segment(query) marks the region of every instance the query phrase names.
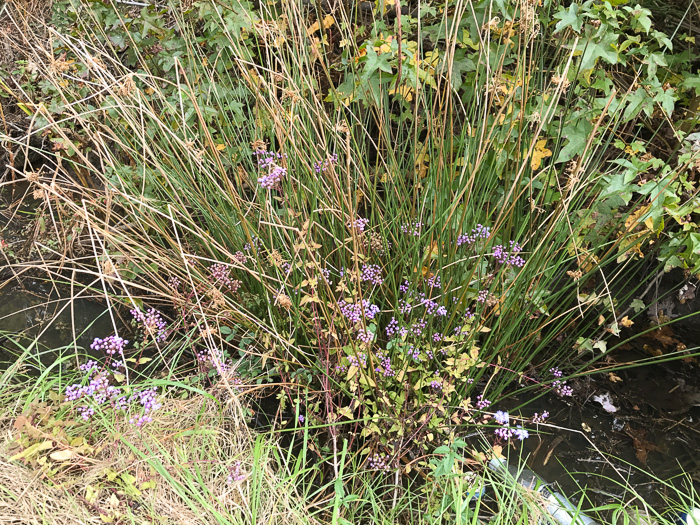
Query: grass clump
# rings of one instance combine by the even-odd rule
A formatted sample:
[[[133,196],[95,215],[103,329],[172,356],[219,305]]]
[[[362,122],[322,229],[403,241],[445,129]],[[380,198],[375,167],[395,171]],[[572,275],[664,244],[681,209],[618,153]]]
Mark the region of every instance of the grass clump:
[[[104,366],[82,365],[83,377],[67,395],[80,406],[85,425],[127,395],[142,407],[125,445],[158,422],[155,397],[134,397],[144,381],[159,394],[174,384],[220,389],[228,398],[274,383],[280,424],[289,434],[300,433],[319,462],[316,483],[334,492],[333,520],[347,519],[350,499],[368,481],[354,472],[392,473],[393,490],[367,489],[369,506],[390,500],[395,508],[413,509],[412,492],[396,488],[413,475],[431,478],[430,453],[453,445],[460,436],[487,426],[490,446],[515,449],[541,416],[521,413],[516,420],[493,410],[520,385],[568,396],[575,393],[565,380],[611,352],[648,305],[629,311],[643,284],[636,276],[679,266],[697,272],[693,231],[666,226],[695,212],[687,195],[693,152],[678,154],[683,136],[670,120],[682,94],[696,89],[685,78],[684,54],[673,55],[682,73],[664,88],[670,38],[652,29],[648,11],[590,1],[577,8],[546,1],[498,4],[456,2],[390,15],[379,6],[366,21],[361,11],[341,7],[329,14],[297,2],[262,7],[240,2],[170,3],[166,9],[65,1],[64,29],[51,29],[51,47],[24,36],[33,49],[18,85],[7,89],[22,107],[39,97],[26,138],[4,135],[13,155],[40,156],[43,165],[35,171],[11,168],[31,186],[41,217],[58,233],[56,244],[41,243],[43,257],[56,261],[36,265],[50,280],[82,285],[104,296],[116,331],[93,343],[93,352],[108,351]],[[190,510],[204,507],[213,521],[232,515],[213,484],[203,496],[193,496],[199,465],[183,479],[151,464]],[[645,133],[668,128],[680,141],[668,163]],[[440,500],[433,523],[440,523],[444,506],[463,506],[468,489],[459,483],[451,500]],[[181,454],[144,442],[131,455]],[[131,345],[120,336],[117,320],[132,327]],[[211,441],[191,444],[193,452],[222,445]],[[69,239],[64,216],[81,224]],[[628,54],[608,51],[622,41]],[[348,486],[330,485],[321,473]],[[245,519],[259,519],[244,508]]]

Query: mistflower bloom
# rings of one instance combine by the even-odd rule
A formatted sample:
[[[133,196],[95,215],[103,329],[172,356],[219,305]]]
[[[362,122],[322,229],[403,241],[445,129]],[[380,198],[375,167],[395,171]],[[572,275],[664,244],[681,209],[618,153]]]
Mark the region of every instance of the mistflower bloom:
[[[143,414],[139,416],[134,416],[128,421],[135,426],[140,427],[147,423],[149,423],[153,421],[151,414],[154,410],[160,409],[162,405],[156,401],[157,390],[154,386],[153,388],[135,392],[129,400],[130,402],[137,401],[143,406]]]
[[[388,459],[389,459],[387,455],[377,454],[375,454],[369,457],[368,460],[369,468],[375,470],[388,470]]]
[[[90,348],[97,351],[102,351],[111,357],[116,353],[122,355],[124,348],[129,342],[116,335],[112,335],[104,339],[95,338]]]
[[[347,358],[351,366],[358,368],[362,368],[366,367],[367,361],[367,356],[365,353],[361,353],[356,356],[351,355]]]
[[[358,341],[368,344],[372,342],[374,338],[374,334],[370,331],[365,329],[358,331],[357,338]]]
[[[434,275],[436,276],[429,277],[426,281],[427,285],[432,288],[441,288],[441,280],[440,276]]]
[[[339,301],[338,305],[340,306],[341,312],[347,319],[353,323],[359,322],[363,317],[366,319],[373,319],[380,311],[378,307],[372,304],[366,299],[364,299],[361,304],[355,303],[349,303],[344,300]]]
[[[385,330],[387,337],[391,338],[394,334],[398,332],[399,326],[398,321],[394,318],[396,317],[392,317],[391,320],[387,326]]]
[[[233,256],[233,260],[239,263],[240,264],[246,264],[247,262],[247,256],[241,251],[237,251]]]
[[[495,246],[493,254],[494,259],[501,264],[509,265],[517,267],[521,267],[525,265],[525,260],[517,254],[522,250],[518,242],[510,241],[510,252],[502,245]]]
[[[391,361],[390,357],[386,355],[382,352],[378,352],[377,357],[380,361],[380,365],[375,368],[375,372],[382,374],[385,377],[391,377],[395,376],[395,372],[392,368]]]
[[[552,383],[552,387],[555,393],[561,397],[573,396],[573,389],[564,382],[557,380]]]
[[[384,281],[382,277],[382,273],[381,268],[377,265],[368,265],[364,264],[362,268],[361,275],[361,280],[366,282],[370,282],[374,285],[377,286],[381,285]]]
[[[549,417],[549,413],[548,411],[544,411],[541,415],[537,413],[535,413],[532,419],[533,424],[534,423],[544,423],[547,418]]]
[[[241,462],[237,461],[233,467],[229,467],[229,473],[227,477],[227,483],[230,484],[236,481],[240,481],[244,480],[247,476],[241,471]]]
[[[414,360],[419,361],[420,359],[420,350],[413,345],[409,345],[407,352],[408,356],[412,357]]]
[[[508,412],[498,411],[493,416],[495,421],[502,425],[507,425],[509,422],[509,416]]]
[[[322,172],[327,170],[331,166],[335,166],[338,161],[338,156],[336,153],[332,153],[326,160],[322,161],[318,161],[314,163],[314,170],[318,175]]]
[[[153,308],[151,308],[144,313],[137,307],[130,311],[136,322],[140,324],[147,336],[150,336],[154,338],[156,342],[164,342],[167,336],[166,323],[161,317],[161,313]]]
[[[487,239],[490,235],[490,228],[485,226],[478,224],[469,234],[463,234],[458,236],[457,242],[457,246],[460,246],[464,244],[473,244],[478,239]]]
[[[562,377],[563,374],[558,367],[552,367],[554,368],[550,368],[549,371],[554,377],[558,378]]]
[[[498,428],[493,432],[497,435],[496,436],[504,440],[508,440],[511,436],[513,433],[513,429],[510,428],[506,426],[503,426]]]
[[[528,438],[529,436],[529,432],[521,427],[519,424],[518,427],[514,429],[512,433],[518,440],[522,441]]]
[[[301,413],[298,417],[298,421],[301,425],[302,424],[305,422],[305,416],[302,414]]]
[[[420,320],[415,323],[413,323],[411,329],[411,333],[417,336],[418,336],[422,335],[424,328],[425,330],[426,325],[426,321],[424,320]]]
[[[231,268],[227,265],[221,263],[217,263],[212,265],[208,268],[210,275],[209,279],[212,284],[222,286],[234,293],[237,291],[240,286],[241,282],[237,280],[232,280],[230,277]]]
[[[349,229],[357,229],[360,233],[364,232],[365,228],[369,225],[369,220],[365,218],[359,218],[351,222],[350,220],[347,224],[347,225]]]
[[[401,232],[405,234],[409,234],[413,236],[420,236],[420,231],[423,225],[422,221],[415,220],[408,223],[403,224],[401,227]]]
[[[433,334],[432,338],[434,342],[440,342],[442,341],[444,337],[442,333],[437,333],[437,332]]]
[[[489,407],[491,405],[491,401],[485,398],[481,395],[477,395],[477,402],[476,406],[477,408],[482,410]]]
[[[408,293],[410,286],[410,284],[408,280],[405,280],[399,287],[400,292],[405,294]]]
[[[178,289],[181,283],[178,277],[176,276],[171,276],[168,280],[168,286],[174,290]]]

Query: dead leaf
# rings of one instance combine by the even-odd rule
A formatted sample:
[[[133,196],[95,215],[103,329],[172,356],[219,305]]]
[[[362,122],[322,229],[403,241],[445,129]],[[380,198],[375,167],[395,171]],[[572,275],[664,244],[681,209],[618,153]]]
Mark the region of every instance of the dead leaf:
[[[635,323],[629,319],[628,316],[624,316],[621,320],[620,323],[623,327],[628,328],[629,328]]]
[[[531,166],[532,170],[537,170],[541,165],[542,161],[544,158],[552,156],[552,151],[546,148],[546,138],[541,140],[537,141],[532,156],[531,162]]]
[[[58,451],[51,453],[49,457],[53,460],[59,462],[67,461],[71,459],[76,455],[74,451],[68,449],[64,450]]]
[[[612,372],[611,371],[608,375],[609,380],[614,383],[619,382],[623,382],[623,379],[618,376]]]

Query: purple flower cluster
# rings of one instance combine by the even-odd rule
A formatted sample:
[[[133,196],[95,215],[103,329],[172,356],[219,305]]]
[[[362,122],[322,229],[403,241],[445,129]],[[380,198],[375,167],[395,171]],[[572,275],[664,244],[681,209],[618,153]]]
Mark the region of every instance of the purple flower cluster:
[[[347,358],[351,366],[358,368],[362,368],[366,367],[367,363],[367,356],[365,353],[361,353],[356,356],[351,355]]]
[[[241,471],[241,462],[237,461],[233,467],[229,467],[229,473],[227,477],[227,483],[230,484],[236,481],[242,481],[248,476]],[[302,417],[304,416],[299,416]]]
[[[407,353],[409,357],[410,357],[416,361],[420,361],[420,350],[413,345],[409,345],[407,349]]]
[[[377,470],[389,470],[389,456],[376,453],[368,458],[368,464],[370,469]]]
[[[98,364],[91,360],[79,367],[85,374],[84,378],[89,380],[88,385],[73,384],[66,387],[65,396],[66,401],[75,401],[82,400],[90,403],[76,408],[83,421],[88,421],[95,413],[95,407],[99,407],[107,404],[115,410],[124,410],[135,401],[139,402],[145,411],[142,416],[130,418],[130,423],[140,426],[153,420],[150,415],[154,410],[161,408],[161,404],[156,401],[156,388],[137,391],[130,397],[121,394],[120,389],[109,384],[109,380],[106,373],[98,373]]]
[[[555,393],[561,397],[565,397],[572,396],[574,390],[569,386],[567,385],[565,381],[557,380],[552,383],[552,387]]]
[[[267,172],[266,174],[257,179],[260,186],[266,189],[272,189],[278,186],[287,173],[287,169],[278,164],[287,156],[277,153],[270,152],[263,150],[254,151],[258,158],[258,168]]]
[[[95,338],[90,348],[96,351],[103,351],[106,355],[112,356],[117,353],[122,356],[124,348],[129,342],[116,335],[112,335],[104,339]]]
[[[481,395],[478,395],[476,399],[477,399],[476,408],[482,410],[489,407],[491,405],[491,401],[485,398]]]
[[[408,292],[410,288],[410,284],[408,280],[405,280],[399,287],[400,292],[405,294],[408,293]]]
[[[398,332],[399,328],[399,324],[395,317],[392,317],[391,320],[385,329],[387,337],[391,338]]]
[[[154,411],[161,408],[161,404],[157,402],[157,391],[155,387],[136,392],[129,400],[131,402],[136,400],[143,406],[143,414],[139,416],[134,416],[128,421],[135,426],[140,427],[147,423],[149,423],[153,421],[151,414]]]
[[[210,273],[209,281],[216,286],[223,286],[233,293],[237,291],[240,286],[241,282],[230,278],[231,269],[228,265],[220,263],[212,264],[208,269]]]
[[[161,313],[153,308],[151,308],[144,313],[137,307],[130,311],[136,322],[140,324],[146,335],[153,337],[156,342],[164,342],[167,336],[166,323],[162,318]]]
[[[521,247],[518,242],[510,241],[510,252],[502,245],[498,245],[494,247],[493,257],[498,263],[518,267],[524,266],[525,260],[517,254],[523,249]]]
[[[573,389],[565,383],[567,382],[560,379],[563,375],[562,371],[558,367],[554,367],[549,370],[553,377],[558,378],[554,381],[553,381],[551,386],[555,393],[561,397],[567,397],[573,395]]]
[[[233,260],[240,264],[245,265],[247,262],[247,256],[241,251],[237,251],[233,256]]]
[[[503,440],[507,440],[514,437],[521,441],[526,440],[529,436],[529,432],[519,425],[515,428],[511,428],[509,425],[509,415],[507,412],[499,411],[494,414],[494,420],[502,426],[496,429],[495,432],[496,436]]]
[[[432,288],[441,288],[441,280],[440,276],[436,275],[433,275],[426,280],[427,285]]]
[[[548,411],[544,411],[541,415],[539,413],[535,413],[532,419],[533,424],[534,423],[544,423],[547,418],[549,417],[549,413]]]
[[[366,282],[370,282],[374,285],[377,286],[381,285],[384,281],[381,269],[379,265],[366,265],[362,265],[361,280]]]
[[[490,235],[490,228],[485,226],[479,224],[468,234],[463,234],[458,237],[456,245],[460,246],[464,244],[473,244],[478,239],[487,239]]]
[[[437,378],[432,381],[431,380],[430,386],[432,389],[442,391],[443,389],[443,384],[442,379],[438,378]],[[438,373],[436,370],[435,374],[437,377]]]
[[[377,357],[381,363],[375,368],[375,372],[381,374],[385,377],[391,377],[395,376],[396,372],[392,368],[391,361],[390,357],[382,352],[378,352]]]
[[[480,292],[479,290],[476,300],[477,302],[484,303],[487,299],[489,294],[488,290],[481,290]]]
[[[171,276],[168,280],[168,286],[174,290],[178,290],[178,287],[179,289],[181,283],[178,277],[174,276]]]
[[[369,220],[365,218],[359,218],[353,221],[349,221],[347,225],[349,229],[357,229],[360,233],[364,232],[365,228],[369,225]]]
[[[405,234],[409,234],[413,236],[420,236],[420,231],[423,225],[422,221],[414,220],[410,222],[401,225],[401,232]]]
[[[223,373],[230,371],[232,365],[230,361],[226,359],[224,352],[218,347],[209,347],[205,350],[200,350],[197,354],[197,360],[204,365],[208,365],[212,368]]]
[[[364,343],[368,344],[372,342],[374,338],[374,334],[371,331],[364,329],[358,331],[357,336],[357,340]]]
[[[343,315],[352,323],[358,323],[363,317],[366,319],[373,319],[380,311],[378,307],[372,304],[366,299],[364,299],[361,304],[357,303],[349,303],[344,300],[339,301],[339,306]]]
[[[444,335],[441,333],[440,333],[437,332],[432,335],[432,340],[437,343],[442,341],[444,339]]]
[[[323,161],[318,161],[314,163],[314,171],[318,174],[327,170],[331,166],[335,166],[338,161],[338,156],[335,152],[329,156],[329,158]]]

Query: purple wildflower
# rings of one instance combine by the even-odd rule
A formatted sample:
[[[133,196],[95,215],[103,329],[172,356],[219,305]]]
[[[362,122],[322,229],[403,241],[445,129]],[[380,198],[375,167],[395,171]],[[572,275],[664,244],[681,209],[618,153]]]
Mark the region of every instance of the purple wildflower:
[[[509,422],[509,416],[508,412],[498,411],[494,414],[494,420],[498,423],[502,425],[507,425]]]
[[[164,342],[167,336],[166,323],[161,317],[161,313],[153,308],[151,308],[144,313],[137,307],[130,311],[135,320],[140,324],[147,336],[150,336],[154,338],[156,342]]]
[[[529,436],[529,432],[521,427],[519,424],[518,426],[514,431],[513,429],[513,434],[518,440],[522,441],[528,438]]]
[[[116,335],[112,335],[104,339],[95,338],[90,348],[97,351],[102,351],[111,357],[116,353],[122,355],[124,348],[129,342]]]
[[[368,300],[364,299],[361,304],[355,303],[349,303],[344,300],[338,302],[341,312],[347,319],[353,323],[359,322],[363,317],[366,319],[373,319],[379,312],[379,308],[375,305],[371,304]]]
[[[487,399],[481,395],[477,395],[477,402],[476,406],[477,408],[482,410],[489,407],[491,405],[491,401]]]

